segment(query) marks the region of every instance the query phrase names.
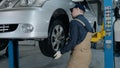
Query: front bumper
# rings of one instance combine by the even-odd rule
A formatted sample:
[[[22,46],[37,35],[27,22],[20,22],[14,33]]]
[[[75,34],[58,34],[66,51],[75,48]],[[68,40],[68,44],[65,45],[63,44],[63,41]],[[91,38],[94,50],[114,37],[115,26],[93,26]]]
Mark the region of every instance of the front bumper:
[[[14,9],[0,10],[0,16],[1,14],[0,19],[0,38],[10,38],[25,39],[30,39],[43,38],[47,38],[48,34],[48,24],[49,24],[47,20],[46,22],[45,16],[47,15],[45,15],[43,10],[39,8],[29,8],[25,9]],[[33,30],[30,32],[25,32],[22,30],[22,26],[25,24],[31,24],[29,25],[33,26]]]

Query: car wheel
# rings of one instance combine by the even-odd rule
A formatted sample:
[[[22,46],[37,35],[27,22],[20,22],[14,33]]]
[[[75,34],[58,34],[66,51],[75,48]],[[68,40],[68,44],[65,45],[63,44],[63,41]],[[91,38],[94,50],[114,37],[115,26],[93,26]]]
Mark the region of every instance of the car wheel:
[[[64,47],[64,46],[66,42],[66,34],[65,30],[66,30],[62,23],[62,21],[58,20],[54,20],[52,25],[51,25],[49,29],[49,33],[48,38],[42,41],[39,41],[39,46],[41,51],[44,55],[49,57],[53,57],[53,56],[55,53],[57,51],[63,47]]]
[[[2,39],[0,39],[0,51],[4,49],[5,49],[8,44],[8,40]]]
[[[119,53],[120,51],[120,42],[114,42],[116,43],[114,47],[114,49],[115,53]]]
[[[9,57],[8,52],[8,46],[7,46],[5,54],[6,57]]]

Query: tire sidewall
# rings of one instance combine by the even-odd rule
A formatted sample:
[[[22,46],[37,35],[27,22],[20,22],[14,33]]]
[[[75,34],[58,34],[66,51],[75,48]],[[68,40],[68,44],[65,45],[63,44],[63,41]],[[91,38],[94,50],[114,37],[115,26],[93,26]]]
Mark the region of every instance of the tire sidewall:
[[[61,48],[64,47],[65,42],[66,42],[66,37],[65,30],[65,26],[63,24],[65,23],[58,19],[54,19],[56,20],[52,21],[52,23],[50,27],[49,28],[48,34],[48,38],[44,39],[43,41],[39,41],[39,46],[42,53],[44,55],[48,57],[50,57],[54,58],[54,55],[56,52],[53,48],[52,46],[51,39],[52,32],[54,28],[58,25],[62,26],[64,32],[63,32],[65,35],[65,39],[64,37],[65,40],[63,40],[64,42],[63,46],[59,47]]]
[[[8,40],[0,39],[0,51],[6,48],[8,44]]]
[[[56,27],[58,25],[62,26],[64,33],[65,36],[65,28],[62,21],[58,19],[54,20],[52,25],[50,27],[48,37],[48,46],[49,44],[53,54],[56,52],[52,47],[51,38],[52,32],[55,26]],[[64,45],[66,41],[64,39],[64,44],[63,45]],[[62,48],[64,46],[61,46],[61,47]],[[66,35],[65,38],[66,40]]]

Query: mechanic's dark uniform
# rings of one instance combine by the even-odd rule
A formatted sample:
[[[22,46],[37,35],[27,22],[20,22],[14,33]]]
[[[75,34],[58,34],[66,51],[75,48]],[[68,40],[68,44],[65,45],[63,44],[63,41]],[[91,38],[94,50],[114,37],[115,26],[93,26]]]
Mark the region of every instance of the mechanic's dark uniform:
[[[75,18],[81,20],[85,25],[84,27],[83,24],[76,20],[75,19],[71,21],[70,26],[70,40],[66,46],[62,49],[60,50],[62,54],[71,50],[72,50],[72,53],[69,61],[68,64],[67,68],[88,68],[91,58],[91,48],[90,50],[91,44],[90,42],[92,34],[93,31],[91,26],[87,19],[82,15],[79,15]]]

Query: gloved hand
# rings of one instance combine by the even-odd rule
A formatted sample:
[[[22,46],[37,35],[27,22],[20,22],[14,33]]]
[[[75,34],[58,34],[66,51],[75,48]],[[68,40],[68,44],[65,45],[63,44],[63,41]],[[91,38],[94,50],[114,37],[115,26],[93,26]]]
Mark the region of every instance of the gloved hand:
[[[62,55],[60,51],[57,51],[54,55],[54,59],[59,59]]]

